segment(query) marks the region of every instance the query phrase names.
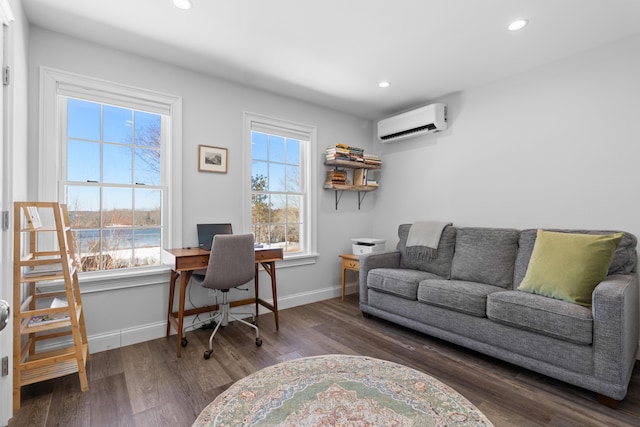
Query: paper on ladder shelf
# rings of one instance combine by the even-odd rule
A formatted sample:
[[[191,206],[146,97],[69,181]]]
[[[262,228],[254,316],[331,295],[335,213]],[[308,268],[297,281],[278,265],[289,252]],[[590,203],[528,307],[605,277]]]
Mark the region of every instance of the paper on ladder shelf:
[[[64,312],[60,313],[57,313],[40,315],[34,316],[30,319],[29,324],[30,326],[41,324],[45,324],[62,321],[69,319],[68,313]],[[67,307],[68,303],[64,300],[58,298],[54,298],[49,308],[58,308]]]
[[[51,323],[63,321],[69,318],[68,316],[57,318],[53,317],[52,315],[46,314],[45,315],[41,315],[33,316],[29,321],[29,325],[31,326]]]

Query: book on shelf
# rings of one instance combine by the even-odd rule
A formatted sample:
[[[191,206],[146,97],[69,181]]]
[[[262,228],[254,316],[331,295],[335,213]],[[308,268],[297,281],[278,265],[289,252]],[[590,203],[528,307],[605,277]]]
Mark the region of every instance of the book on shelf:
[[[30,326],[53,323],[68,320],[69,316],[68,312],[57,312],[59,313],[54,313],[32,316],[29,322]],[[68,307],[68,303],[64,300],[55,297],[50,305],[50,308],[59,308]]]
[[[355,169],[354,171],[353,184],[359,186],[363,185],[367,185],[367,170],[365,169]]]
[[[363,160],[365,164],[373,166],[381,166],[382,164],[381,160],[380,159],[377,155],[365,154]]]
[[[362,148],[349,146],[349,145],[341,143],[337,143],[326,148],[326,160],[337,160],[359,162],[364,162],[364,151]]]
[[[59,317],[55,317],[49,314],[42,315],[32,316],[29,321],[29,325],[32,326],[46,324],[54,323],[64,321],[69,319],[69,316]]]

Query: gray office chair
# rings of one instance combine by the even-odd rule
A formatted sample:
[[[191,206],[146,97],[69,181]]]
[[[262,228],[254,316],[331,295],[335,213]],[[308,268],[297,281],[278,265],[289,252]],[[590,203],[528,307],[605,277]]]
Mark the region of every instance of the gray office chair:
[[[198,274],[192,274],[193,284],[200,284],[206,288],[220,290],[222,294],[222,302],[219,306],[219,311],[215,313],[212,319],[218,318],[217,323],[209,339],[209,346],[204,355],[204,359],[209,359],[212,353],[212,345],[214,337],[220,326],[226,326],[230,317],[256,330],[256,346],[262,346],[262,340],[259,335],[259,330],[255,323],[254,313],[244,313],[251,314],[254,323],[250,323],[229,313],[228,293],[230,289],[240,286],[254,279],[255,275],[255,264],[254,239],[252,234],[235,235],[231,234],[219,234],[214,237],[208,266],[204,275]]]

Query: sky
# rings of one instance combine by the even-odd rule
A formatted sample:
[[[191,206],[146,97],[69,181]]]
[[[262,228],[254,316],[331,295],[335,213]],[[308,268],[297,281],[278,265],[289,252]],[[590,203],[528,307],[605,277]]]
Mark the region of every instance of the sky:
[[[67,181],[82,183],[104,183],[103,201],[105,209],[132,209],[135,200],[135,209],[153,210],[161,207],[161,191],[156,189],[145,189],[137,185],[134,192],[132,187],[124,188],[117,185],[143,184],[151,186],[160,186],[160,157],[154,142],[159,146],[158,138],[161,120],[161,115],[69,98],[67,104]],[[68,208],[82,210],[100,210],[100,192],[98,186],[76,185],[68,185],[66,189]],[[101,137],[101,122],[103,131]]]

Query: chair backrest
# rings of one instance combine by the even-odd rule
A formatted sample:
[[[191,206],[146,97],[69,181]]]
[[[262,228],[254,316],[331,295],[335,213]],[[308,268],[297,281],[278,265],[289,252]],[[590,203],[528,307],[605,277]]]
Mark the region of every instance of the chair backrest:
[[[242,285],[252,280],[255,276],[255,265],[254,238],[252,234],[219,234],[214,237],[209,262],[202,285],[204,287],[215,289],[228,289]]]

